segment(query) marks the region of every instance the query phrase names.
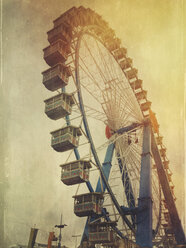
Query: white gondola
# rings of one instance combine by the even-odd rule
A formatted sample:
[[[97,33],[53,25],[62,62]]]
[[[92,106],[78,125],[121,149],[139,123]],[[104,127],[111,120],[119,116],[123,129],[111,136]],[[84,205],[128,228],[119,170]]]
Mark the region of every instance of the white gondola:
[[[79,136],[82,135],[80,128],[73,126],[67,126],[65,127],[51,132],[52,137],[51,141],[51,145],[55,151],[62,152],[76,148],[79,144]]]
[[[137,80],[130,82],[131,87],[133,90],[137,90],[141,88],[142,88],[142,80],[138,79]]]
[[[166,148],[162,148],[158,151],[160,151],[160,155],[163,157],[167,156],[166,155]]]
[[[110,52],[114,52],[113,51],[120,48],[121,40],[117,38],[113,38],[111,39],[106,41],[104,44]]]
[[[89,223],[89,242],[94,243],[92,244],[110,243],[114,243],[116,240],[116,234],[113,228],[116,227],[117,223],[116,221],[112,221],[108,222],[99,222]]]
[[[69,48],[66,42],[60,39],[58,40],[49,46],[43,49],[44,53],[44,59],[49,66],[53,66],[57,64],[58,63],[67,61],[66,60],[69,52]]]
[[[147,96],[147,91],[143,90],[140,91],[135,93],[135,95],[138,101],[145,100]]]
[[[127,49],[123,47],[121,48],[120,48],[114,51],[113,56],[114,56],[116,60],[120,60],[125,58],[126,57]]]
[[[69,23],[70,24],[71,17],[73,16],[76,10],[76,9],[77,8],[73,7],[71,8],[63,14],[53,21],[54,25],[54,29],[55,28],[65,22]]]
[[[80,160],[76,160],[78,161],[75,161],[60,165],[61,169],[62,167],[61,176],[61,180],[64,184],[68,185],[72,185],[81,183],[86,182],[89,180],[89,170],[91,167],[90,161]]]
[[[162,141],[163,137],[161,136],[160,136],[156,137],[157,146],[158,145],[162,145]]]
[[[55,27],[49,31],[47,32],[48,36],[48,39],[49,43],[53,43],[59,39],[61,39],[65,41],[66,42],[70,42],[72,35],[72,27],[68,24],[64,22],[59,25]]]
[[[142,111],[145,112],[143,111],[148,111],[149,110],[151,106],[151,102],[150,101],[146,101],[146,102],[141,104],[140,106]]]
[[[135,68],[131,68],[131,69],[125,72],[128,79],[132,79],[136,77],[138,70]]]
[[[62,93],[61,93],[57,95],[45,100],[45,112],[48,117],[54,120],[56,120],[60,118],[62,118],[66,116],[71,114],[72,110],[72,105],[74,104],[74,100],[72,94]]]
[[[46,88],[51,91],[54,91],[61,88],[65,87],[68,83],[69,78],[71,74],[70,71],[69,67],[68,67],[63,64],[59,63],[60,64],[57,64],[51,68],[48,69],[43,72],[42,71],[43,77],[43,83]]]
[[[119,62],[120,66],[122,70],[125,70],[131,67],[132,65],[132,59],[130,58],[126,58],[120,61]]]
[[[89,193],[73,196],[74,200],[74,212],[77,216],[81,217],[86,216],[90,216],[94,214],[101,214],[102,210],[103,200],[103,195],[102,193],[92,192],[90,193]]]

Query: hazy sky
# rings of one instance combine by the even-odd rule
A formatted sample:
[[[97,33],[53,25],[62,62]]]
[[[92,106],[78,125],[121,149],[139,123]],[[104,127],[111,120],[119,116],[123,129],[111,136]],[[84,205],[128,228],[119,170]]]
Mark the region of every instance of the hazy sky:
[[[49,92],[43,87],[41,72],[48,68],[43,59],[43,53],[42,49],[48,45],[46,32],[52,28],[52,21],[64,12],[73,6],[79,6],[90,7],[103,17],[115,31],[117,36],[122,40],[122,44],[128,49],[128,54],[133,60],[134,67],[138,68],[138,74],[144,83],[144,87],[148,92],[148,98],[152,103],[152,109],[156,112],[160,125],[160,131],[164,138],[164,143],[167,148],[167,154],[170,160],[170,166],[173,172],[173,178],[179,211],[183,213],[184,179],[184,73],[183,46],[183,16],[184,10],[183,1],[178,0],[62,0],[3,0],[3,63],[2,67],[3,73],[3,80],[1,86],[3,97],[2,121],[3,125],[3,140],[2,144],[3,162],[5,166],[5,172],[8,179],[8,185],[6,197],[6,237],[8,244],[17,243],[27,244],[31,225],[35,224],[40,230],[38,239],[42,241],[47,240],[48,233],[59,220],[61,212],[63,212],[64,220],[70,226],[63,231],[65,243],[70,246],[74,241],[70,235],[80,233],[77,229],[78,218],[72,217],[73,209],[71,196],[75,191],[65,186],[60,182],[60,170],[59,165],[63,162],[61,157],[50,148],[50,131],[55,129],[56,125],[45,116],[43,100],[50,96]],[[79,226],[83,226],[83,222]]]

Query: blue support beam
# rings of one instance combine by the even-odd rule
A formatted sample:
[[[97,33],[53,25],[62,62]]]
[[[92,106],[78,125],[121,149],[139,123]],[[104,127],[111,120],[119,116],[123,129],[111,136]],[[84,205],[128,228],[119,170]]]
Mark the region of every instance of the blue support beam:
[[[102,165],[102,169],[106,179],[108,181],[110,173],[110,172],[112,165],[112,159],[115,146],[113,143],[109,145],[107,149],[105,157],[104,162]],[[103,191],[102,191],[101,184],[101,179],[100,177],[97,183],[96,192],[100,192],[105,192],[106,187],[103,181],[103,184],[102,182]]]
[[[141,209],[145,209],[141,211],[138,211],[137,216],[137,225],[136,240],[137,244],[141,246],[142,247],[151,248],[152,246],[152,184],[151,169],[152,171],[151,164],[151,128],[149,123],[145,123],[144,127],[143,142],[143,149],[141,161],[140,183],[139,197],[138,202],[138,208]]]

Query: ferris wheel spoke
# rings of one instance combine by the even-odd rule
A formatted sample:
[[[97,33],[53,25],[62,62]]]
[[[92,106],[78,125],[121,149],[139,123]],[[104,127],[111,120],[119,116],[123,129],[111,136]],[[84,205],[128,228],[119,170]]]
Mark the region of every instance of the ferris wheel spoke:
[[[120,223],[118,227],[120,231],[124,233],[124,235],[129,235],[130,231],[130,230],[127,226],[125,222],[124,222],[119,214],[116,214],[118,213],[110,210],[109,212],[109,216],[116,216],[114,217],[118,216],[117,220],[118,222],[119,223]],[[115,174],[118,171],[119,174],[120,172],[119,173],[120,169],[118,167],[118,160],[114,165],[114,167],[112,166],[113,167],[111,171],[110,179],[108,180],[112,180],[113,178],[114,182],[113,180],[113,184],[116,179],[117,181],[119,180],[114,178],[117,178]],[[118,189],[116,189],[115,192],[119,192],[118,191]],[[116,198],[117,196],[118,195],[120,197],[117,193],[116,194]],[[124,186],[120,186],[120,188],[122,187]],[[118,168],[117,170],[115,169]],[[121,178],[120,176],[119,178]],[[119,188],[119,185],[118,186]]]
[[[119,144],[117,144],[116,147],[116,153],[117,155],[119,168],[122,176],[122,181],[125,191],[125,192],[127,199],[129,207],[135,207],[135,201],[132,186],[128,171],[125,160],[120,157],[121,152],[121,148]],[[134,224],[134,219],[133,222]]]
[[[128,151],[124,148],[123,150],[123,145],[122,143],[118,141],[117,144],[118,147],[122,147],[121,154],[118,155],[118,158],[122,160],[120,161],[124,161],[125,166],[127,169],[128,175],[130,175],[130,184],[133,184],[131,185],[136,186],[132,189],[128,188],[128,191],[126,192],[128,199],[128,204],[130,204],[133,206],[135,201],[137,201],[138,195],[139,186],[138,188],[139,174],[139,169],[140,159],[136,160],[131,159],[132,156],[130,154],[130,148],[129,146],[125,147],[129,150]],[[122,173],[123,180],[125,180],[125,184],[128,180],[128,176],[122,170],[121,174]],[[133,217],[133,221],[135,224],[135,221]],[[125,153],[122,152],[125,151]],[[132,193],[131,195],[129,194]]]
[[[101,89],[99,85],[99,81],[98,83],[97,81],[88,68],[88,67],[85,63],[83,59],[82,59],[80,55],[80,59],[83,64],[82,66],[81,62],[79,66],[80,66],[80,67],[83,71],[88,77],[91,81],[89,82],[94,83],[91,85],[94,85],[95,82],[95,84],[98,88],[100,91]],[[85,87],[87,86],[85,85],[84,85]],[[84,80],[83,81],[84,83]],[[89,84],[90,86],[90,83]]]
[[[86,47],[90,55],[98,70],[99,74],[101,77],[103,82],[106,82],[107,80],[104,75],[101,69],[93,55],[86,41],[84,40],[83,40]]]
[[[88,106],[85,106],[86,112],[87,117],[91,117],[92,118],[103,122],[104,124],[106,120],[104,113],[103,115],[103,113],[92,108]]]
[[[133,117],[134,121],[135,120],[141,121],[141,119],[139,115],[135,114],[134,110],[133,112],[134,106],[131,105],[130,107],[129,102],[127,102],[127,99],[124,103],[122,99],[116,106],[116,104],[114,105],[114,104],[109,98],[105,101],[108,102],[109,102],[110,106],[110,110],[108,109],[107,111],[108,113],[113,110],[112,104],[114,107],[117,107],[113,109],[117,112],[117,109],[121,111],[118,112],[121,114],[119,114],[123,119],[123,123],[126,123],[126,125],[129,124],[125,122],[130,118]],[[109,104],[105,105],[108,106],[108,105]]]
[[[108,93],[106,97],[107,99],[103,100],[108,102],[111,101],[113,106],[115,106],[115,110],[117,107],[119,110],[119,105],[121,110],[121,105],[119,101],[117,105],[116,104],[116,99],[121,99],[121,102],[123,98],[124,99],[120,94],[120,97],[117,97],[118,91],[116,88],[115,86],[114,89],[112,92],[115,92],[109,97]],[[123,109],[125,109],[122,114],[123,115],[125,115],[124,119],[123,117],[124,116],[121,117],[124,121],[129,115],[131,116],[134,111],[133,112],[134,107],[132,105],[130,109],[129,107],[130,99],[129,97],[128,104],[125,103],[128,101],[125,101]],[[94,62],[99,69],[99,74],[101,75],[102,79],[106,85],[107,81],[108,82],[104,76],[103,78],[103,73],[101,73],[101,69],[96,62],[91,52],[89,47],[88,46],[86,41],[84,41],[86,44],[86,46]],[[112,111],[112,110],[113,107],[110,108],[109,106],[109,110],[107,107],[107,111],[105,108],[104,110],[107,116],[109,117],[109,116]],[[107,91],[108,90],[104,91],[101,88],[100,92],[103,92],[103,98],[106,98],[104,97]],[[129,109],[128,115],[126,117],[126,105],[125,107],[126,104]],[[100,82],[95,84],[98,85],[96,86],[100,85]],[[89,92],[91,95],[91,91],[89,88]],[[115,115],[112,119],[116,119]],[[136,118],[136,115],[134,115],[134,118]],[[99,54],[100,52],[100,47],[99,49]],[[116,116],[118,117],[116,118],[120,118],[120,117]],[[110,77],[108,76],[107,76],[108,78]],[[92,75],[91,78],[93,77]],[[111,84],[114,85],[116,84]],[[113,67],[112,65],[111,67]],[[107,104],[106,106],[108,106]],[[91,84],[90,85],[91,87]]]
[[[111,84],[111,85],[114,89],[115,94],[116,93],[120,92],[118,93],[122,92],[126,98],[128,100],[125,100],[131,104],[132,107],[133,105],[134,107],[134,102],[131,101],[131,97],[129,97],[128,92],[130,92],[131,88],[130,90],[130,86],[126,86],[128,87],[124,86],[126,85],[126,81],[123,81],[122,79],[122,83],[118,84],[118,86],[115,82],[115,84]],[[120,87],[121,91],[118,91],[118,87]],[[135,110],[135,109],[133,106],[133,109],[131,110]],[[113,78],[117,78],[116,76]],[[126,89],[128,89],[127,91],[126,93]],[[114,68],[114,66],[111,67]],[[124,97],[121,98],[124,99]],[[138,112],[139,114],[139,111]]]
[[[114,75],[113,70],[113,68],[115,68],[113,61],[112,59],[111,61],[111,56],[108,56],[108,53],[106,53],[106,55],[102,53],[102,51],[99,45],[97,40],[96,39],[96,43],[99,53],[99,54],[102,60],[101,60],[103,64],[105,70],[104,71],[106,75],[107,73],[107,78],[110,79],[109,81],[113,78],[117,78],[117,74],[115,73]],[[106,63],[105,55],[106,56],[108,60],[108,57],[110,58],[109,61],[110,62],[109,65],[107,61]]]

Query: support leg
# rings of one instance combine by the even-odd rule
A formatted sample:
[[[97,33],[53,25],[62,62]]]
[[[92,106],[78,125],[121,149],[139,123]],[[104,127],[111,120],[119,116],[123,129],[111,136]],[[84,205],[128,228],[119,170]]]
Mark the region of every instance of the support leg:
[[[150,124],[145,124],[144,128],[143,145],[143,149],[141,163],[140,182],[140,186],[138,203],[139,211],[137,215],[137,227],[136,240],[137,244],[143,247],[152,247],[152,188],[151,183],[152,185],[151,178],[151,131]]]

